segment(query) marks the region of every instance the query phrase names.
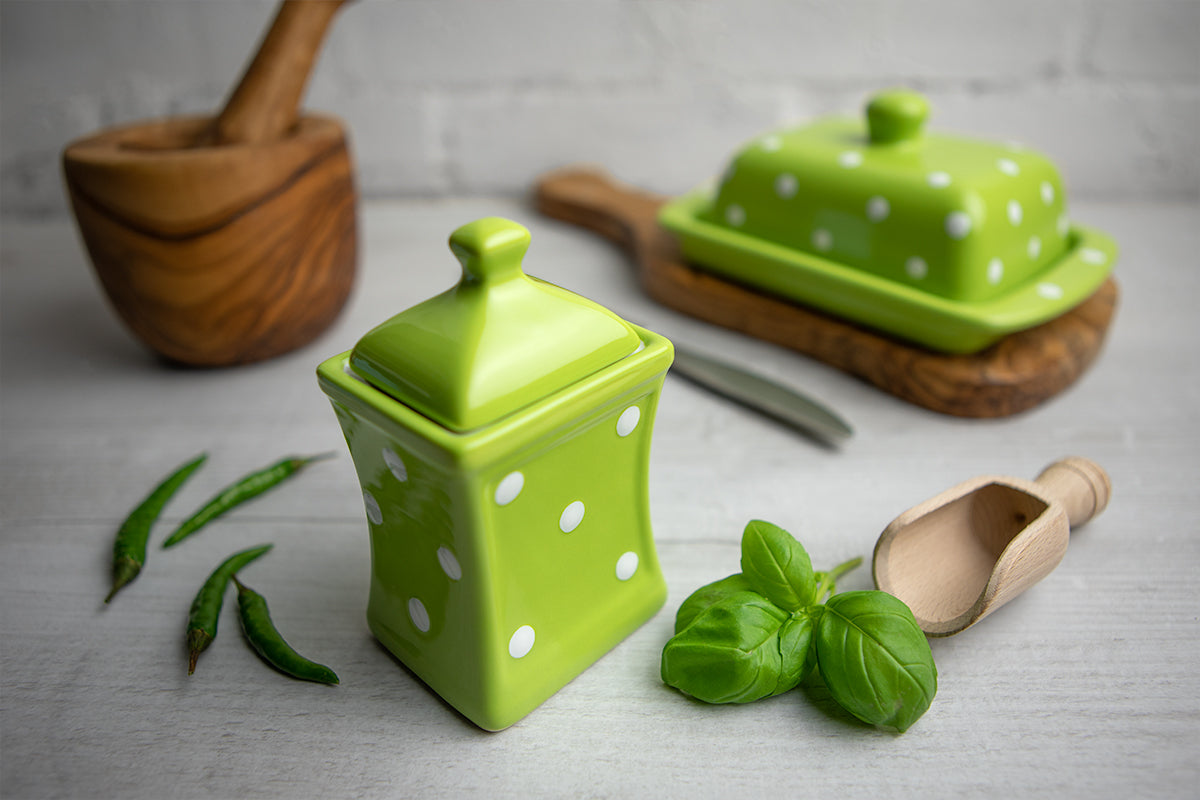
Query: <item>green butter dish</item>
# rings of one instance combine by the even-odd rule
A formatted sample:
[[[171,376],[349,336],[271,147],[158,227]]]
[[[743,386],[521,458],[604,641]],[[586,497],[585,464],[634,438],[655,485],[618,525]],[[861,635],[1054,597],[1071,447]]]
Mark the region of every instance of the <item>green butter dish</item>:
[[[694,266],[941,352],[975,353],[1006,335],[1055,319],[1087,299],[1107,279],[1117,255],[1114,241],[1098,231],[1075,224],[1068,218],[1063,180],[1049,159],[1020,145],[994,143],[924,132],[929,105],[921,94],[899,89],[878,93],[867,105],[865,120],[835,117],[763,135],[739,150],[720,179],[668,203],[660,213],[659,222],[677,236],[684,257]]]
[[[320,364],[317,377],[343,429],[363,492],[372,558],[367,620],[373,634],[418,677],[474,723],[487,730],[501,730],[521,719],[659,611],[667,596],[650,527],[647,479],[652,426],[663,381],[674,354],[668,339],[630,324],[585,298],[524,274],[520,262],[530,242],[529,231],[512,221],[485,217],[454,231],[449,244],[464,268],[457,286],[399,313],[364,335],[354,348]]]

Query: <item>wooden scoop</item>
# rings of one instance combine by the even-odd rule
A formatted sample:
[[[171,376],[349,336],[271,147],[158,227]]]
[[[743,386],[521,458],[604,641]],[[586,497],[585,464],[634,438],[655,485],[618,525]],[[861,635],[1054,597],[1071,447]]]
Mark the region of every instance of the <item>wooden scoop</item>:
[[[299,103],[328,26],[343,0],[288,0],[282,4],[257,53],[224,108],[216,117],[179,117],[133,124],[100,132],[70,144],[63,153],[64,173],[72,207],[94,268],[112,304],[136,336],[165,357],[190,365],[221,366],[265,359],[299,347],[317,336],[337,317],[350,292],[356,268],[356,194],[344,127],[332,117],[299,114]]]
[[[922,630],[932,636],[948,636],[966,629],[1050,573],[1065,555],[1071,528],[1082,525],[1105,509],[1112,491],[1109,477],[1101,467],[1085,458],[1069,457],[1049,465],[1034,482],[1016,478],[984,476],[963,483],[901,514],[882,532],[875,549],[873,570],[877,587],[898,597],[909,606]]]

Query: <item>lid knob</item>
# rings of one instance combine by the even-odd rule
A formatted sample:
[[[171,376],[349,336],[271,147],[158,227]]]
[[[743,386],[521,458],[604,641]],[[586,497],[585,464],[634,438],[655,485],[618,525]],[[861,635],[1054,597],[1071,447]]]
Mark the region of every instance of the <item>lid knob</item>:
[[[878,93],[869,102],[866,109],[869,137],[873,144],[889,144],[918,139],[929,113],[929,104],[924,96],[914,91],[903,89],[894,89]]]
[[[521,224],[499,217],[485,217],[464,225],[453,232],[449,241],[450,248],[463,267],[463,281],[467,283],[497,283],[522,274],[521,263],[531,241],[530,232]]]

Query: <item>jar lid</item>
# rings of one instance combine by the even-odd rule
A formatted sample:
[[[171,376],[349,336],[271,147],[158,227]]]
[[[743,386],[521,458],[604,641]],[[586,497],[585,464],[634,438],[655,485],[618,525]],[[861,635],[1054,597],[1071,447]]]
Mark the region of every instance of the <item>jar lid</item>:
[[[378,389],[446,427],[458,431],[479,428],[547,396],[637,351],[642,339],[629,324],[602,306],[557,286],[523,274],[521,262],[531,240],[529,230],[505,218],[489,217],[467,224],[450,235],[449,246],[462,265],[462,278],[456,286],[400,313],[368,332],[355,346],[350,357],[351,369]]]

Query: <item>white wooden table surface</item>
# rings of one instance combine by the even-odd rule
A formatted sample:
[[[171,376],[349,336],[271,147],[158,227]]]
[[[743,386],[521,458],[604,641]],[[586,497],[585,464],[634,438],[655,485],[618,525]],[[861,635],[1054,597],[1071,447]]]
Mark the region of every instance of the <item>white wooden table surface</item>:
[[[0,279],[0,658],[3,797],[597,797],[970,797],[1178,797],[1192,795],[1200,778],[1200,377],[1200,209],[1194,206],[1082,205],[1074,216],[1113,234],[1123,248],[1117,274],[1123,295],[1105,351],[1079,383],[1044,406],[1014,418],[986,421],[946,418],[903,403],[815,362],[664,310],[640,295],[630,267],[616,248],[508,199],[367,205],[363,210],[361,281],[338,324],[313,345],[271,362],[224,371],[165,367],[130,338],[103,300],[70,222],[3,224]],[[670,377],[656,423],[650,478],[654,530],[670,594],[664,611],[524,720],[502,733],[482,733],[439,700],[371,638],[364,623],[369,557],[363,506],[340,430],[314,378],[315,366],[391,314],[452,284],[459,268],[444,244],[453,227],[489,213],[511,216],[534,231],[527,271],[567,286],[673,338],[743,362],[829,402],[854,424],[858,435],[840,450],[827,450]],[[932,644],[941,677],[933,707],[906,735],[888,735],[823,710],[796,692],[745,706],[713,707],[690,701],[659,682],[659,656],[678,604],[697,586],[737,570],[740,530],[751,517],[772,520],[799,535],[819,568],[870,552],[880,531],[899,512],[969,477],[988,472],[1032,478],[1046,463],[1067,453],[1089,456],[1110,470],[1115,492],[1108,511],[1074,535],[1065,560],[1049,578],[971,631]],[[105,609],[112,535],[126,512],[170,469],[202,450],[211,460],[166,510],[163,529],[237,476],[287,453],[339,451],[340,455],[223,519],[176,551],[152,549],[143,575]],[[182,637],[190,597],[214,564],[233,550],[266,540],[277,549],[247,571],[293,645],[339,672],[335,689],[286,679],[260,663],[239,636],[233,598],[227,599],[219,637],[189,679]],[[869,588],[866,566],[844,580],[842,588]]]

